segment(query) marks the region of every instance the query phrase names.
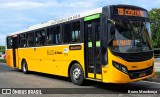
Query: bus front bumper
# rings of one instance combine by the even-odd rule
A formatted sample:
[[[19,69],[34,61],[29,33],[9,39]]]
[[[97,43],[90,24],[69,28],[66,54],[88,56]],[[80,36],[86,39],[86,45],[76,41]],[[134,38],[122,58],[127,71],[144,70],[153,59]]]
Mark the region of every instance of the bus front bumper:
[[[105,68],[102,69],[102,74],[103,82],[106,83],[126,83],[133,82],[149,78],[153,76],[154,76],[155,72],[154,74],[154,68],[153,66],[148,68],[147,68],[143,70],[133,71],[128,71],[128,74],[126,74],[120,71],[113,67],[113,68],[112,70],[107,72],[107,69]]]

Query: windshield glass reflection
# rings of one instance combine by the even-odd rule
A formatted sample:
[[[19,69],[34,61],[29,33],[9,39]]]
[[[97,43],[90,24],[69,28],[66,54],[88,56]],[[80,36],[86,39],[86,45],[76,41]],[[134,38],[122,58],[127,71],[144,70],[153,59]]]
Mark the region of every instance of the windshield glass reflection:
[[[115,31],[110,33],[114,33],[114,36],[110,44],[112,50],[116,52],[125,53],[130,53],[143,52],[152,50],[151,39],[150,23],[149,22],[144,20],[145,21],[135,20],[120,19],[116,19],[112,20],[114,28],[114,30],[113,29],[112,27],[111,31],[113,31]]]

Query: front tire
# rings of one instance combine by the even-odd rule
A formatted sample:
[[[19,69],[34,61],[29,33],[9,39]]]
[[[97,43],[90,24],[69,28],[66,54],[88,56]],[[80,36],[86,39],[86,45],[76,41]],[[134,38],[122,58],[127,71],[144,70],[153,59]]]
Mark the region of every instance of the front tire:
[[[22,70],[24,74],[27,74],[28,72],[28,66],[26,61],[24,59],[22,62]]]
[[[70,76],[72,83],[74,83],[76,85],[82,85],[82,84],[84,80],[84,73],[82,67],[81,68],[80,64],[76,63],[74,64],[73,64],[70,70]]]

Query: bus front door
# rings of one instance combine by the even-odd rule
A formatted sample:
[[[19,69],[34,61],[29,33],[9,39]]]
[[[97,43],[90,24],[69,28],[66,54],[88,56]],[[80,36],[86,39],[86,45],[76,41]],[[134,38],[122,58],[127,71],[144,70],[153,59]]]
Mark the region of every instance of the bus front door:
[[[100,45],[101,47],[100,42],[100,19],[96,19],[98,20],[86,21],[85,24],[85,50],[86,70],[87,68],[86,73],[87,71],[86,77],[93,79],[97,79],[101,80],[102,79],[101,77],[102,73],[101,64],[101,54],[100,56],[101,52]]]

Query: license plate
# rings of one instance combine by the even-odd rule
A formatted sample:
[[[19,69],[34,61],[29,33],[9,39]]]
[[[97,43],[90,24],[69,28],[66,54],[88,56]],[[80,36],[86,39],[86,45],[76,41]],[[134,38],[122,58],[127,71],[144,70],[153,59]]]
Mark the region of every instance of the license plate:
[[[140,73],[139,76],[139,77],[143,77],[147,75],[146,74],[144,71],[144,73]]]

